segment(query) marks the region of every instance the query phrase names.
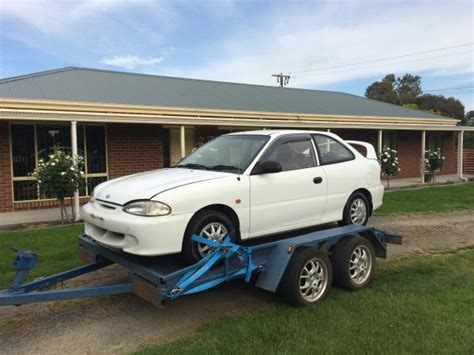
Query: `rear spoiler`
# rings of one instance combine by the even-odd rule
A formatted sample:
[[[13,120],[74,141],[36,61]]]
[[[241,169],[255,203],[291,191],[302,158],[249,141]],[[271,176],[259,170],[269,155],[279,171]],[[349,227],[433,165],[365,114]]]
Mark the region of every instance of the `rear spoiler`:
[[[377,160],[378,161],[377,155],[374,148],[372,144],[365,142],[360,141],[346,140],[345,142],[351,145],[356,145],[364,147],[366,151],[366,158],[369,159]]]

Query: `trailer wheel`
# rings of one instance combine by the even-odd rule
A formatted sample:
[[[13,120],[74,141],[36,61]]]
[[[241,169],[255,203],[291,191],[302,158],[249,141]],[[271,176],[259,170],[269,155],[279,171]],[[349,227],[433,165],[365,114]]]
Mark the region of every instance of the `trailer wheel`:
[[[351,236],[343,239],[336,244],[332,252],[331,258],[333,266],[335,283],[341,287],[350,290],[359,290],[366,286],[372,281],[374,274],[376,261],[374,248],[371,242],[365,238],[358,236]]]
[[[296,250],[286,270],[279,287],[278,292],[281,297],[287,302],[296,306],[306,306],[315,304],[325,298],[332,284],[332,265],[327,255],[318,249],[310,248],[304,248]]]

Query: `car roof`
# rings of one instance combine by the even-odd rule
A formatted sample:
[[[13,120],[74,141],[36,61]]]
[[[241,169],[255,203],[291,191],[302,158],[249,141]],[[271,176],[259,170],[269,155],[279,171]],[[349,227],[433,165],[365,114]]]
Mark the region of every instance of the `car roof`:
[[[306,130],[290,130],[292,129],[279,130],[275,129],[275,130],[270,129],[268,130],[257,130],[237,132],[230,133],[227,135],[266,135],[270,136],[275,137],[281,136],[289,134],[309,134],[307,133],[314,134],[316,133],[329,135],[332,136],[336,136],[326,131]]]

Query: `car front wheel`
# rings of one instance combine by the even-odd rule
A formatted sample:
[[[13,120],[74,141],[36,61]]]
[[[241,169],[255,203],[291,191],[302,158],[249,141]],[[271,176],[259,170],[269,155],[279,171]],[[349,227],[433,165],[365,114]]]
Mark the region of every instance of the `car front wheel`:
[[[236,230],[230,218],[222,212],[214,210],[205,210],[198,213],[193,217],[186,230],[183,242],[182,255],[184,260],[188,265],[196,262],[214,250],[207,245],[195,242],[191,239],[192,235],[198,235],[204,238],[217,241],[223,241],[228,234],[230,236],[232,241],[236,243]]]

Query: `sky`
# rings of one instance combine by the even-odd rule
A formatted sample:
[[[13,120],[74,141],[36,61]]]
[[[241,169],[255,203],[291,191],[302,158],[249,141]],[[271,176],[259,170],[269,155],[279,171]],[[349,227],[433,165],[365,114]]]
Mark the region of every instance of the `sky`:
[[[8,77],[68,66],[74,66],[182,77],[267,85],[277,85],[273,74],[282,72],[291,75],[288,87],[341,91],[363,96],[368,85],[390,73],[400,76],[407,73],[421,76],[423,92],[456,97],[466,106],[466,111],[474,109],[474,2],[453,0],[437,1],[384,1],[348,0],[342,1],[180,0],[0,0],[0,78]]]

